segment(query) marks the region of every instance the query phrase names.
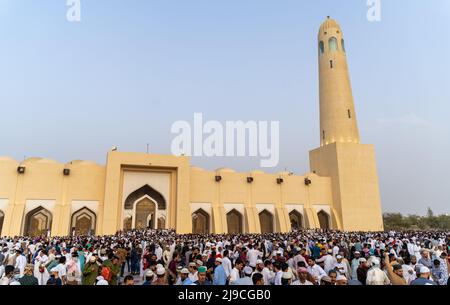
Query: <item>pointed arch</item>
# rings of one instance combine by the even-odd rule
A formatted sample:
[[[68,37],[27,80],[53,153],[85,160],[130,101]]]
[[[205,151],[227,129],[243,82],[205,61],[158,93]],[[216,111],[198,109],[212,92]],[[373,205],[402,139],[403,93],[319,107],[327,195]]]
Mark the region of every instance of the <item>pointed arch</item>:
[[[227,213],[227,223],[228,233],[232,234],[236,234],[244,232],[243,231],[243,216],[240,212],[235,209],[233,209]]]
[[[35,236],[46,235],[50,231],[52,223],[52,213],[43,207],[39,206],[26,214],[25,220],[24,235],[27,236]]]
[[[133,219],[132,216],[129,216],[125,218],[123,222],[124,222],[123,225],[123,229],[124,231],[128,231],[132,230],[132,223]]]
[[[321,230],[322,229],[330,229],[330,215],[326,212],[323,210],[321,210],[317,213],[318,217]]]
[[[210,222],[210,217],[208,213],[202,209],[201,208],[192,214],[192,232],[195,234],[209,234]]]
[[[268,211],[269,210],[264,209],[263,211],[259,213],[259,217],[261,230],[261,233],[273,233],[274,229],[274,219],[273,214]]]
[[[157,225],[157,229],[159,230],[161,230],[165,229],[166,225],[165,226],[166,221],[165,217],[162,216],[158,218],[157,223],[158,221]]]
[[[135,218],[134,229],[143,229],[148,227],[154,230],[156,222],[155,217],[156,219],[156,206],[155,202],[146,197],[136,202],[135,213]]]
[[[96,224],[96,213],[86,207],[83,207],[72,214],[71,223],[71,233],[75,231],[75,235],[90,235],[95,234]]]
[[[133,209],[133,206],[136,201],[141,198],[147,195],[156,201],[159,210],[165,210],[166,208],[166,201],[163,195],[159,192],[147,184],[129,194],[125,201],[125,209]]]
[[[291,225],[291,230],[299,230],[303,228],[304,228],[304,226],[303,217],[301,213],[296,210],[292,210],[289,214],[289,217]]]

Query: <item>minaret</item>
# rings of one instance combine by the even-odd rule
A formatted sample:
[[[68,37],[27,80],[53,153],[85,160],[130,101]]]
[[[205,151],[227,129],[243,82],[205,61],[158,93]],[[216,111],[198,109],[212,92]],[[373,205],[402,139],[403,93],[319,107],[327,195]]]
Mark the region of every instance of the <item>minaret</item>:
[[[329,17],[327,17],[326,21],[321,25],[318,37],[319,77],[320,99],[320,120],[321,146],[336,142],[343,143],[358,143],[360,141],[353,98],[346,56],[345,44],[342,31],[338,23]]]
[[[345,45],[341,28],[336,21],[328,17],[321,26],[318,38],[318,45],[320,88],[320,110],[321,142],[320,147],[310,152],[310,163],[311,171],[319,176],[330,177],[332,190],[331,215],[328,215],[332,228],[349,231],[363,230],[372,231],[383,231],[383,224],[381,204],[374,146],[360,143],[356,117],[347,63]],[[318,213],[321,208],[320,204],[311,207]],[[317,227],[320,222],[318,217],[315,221]]]

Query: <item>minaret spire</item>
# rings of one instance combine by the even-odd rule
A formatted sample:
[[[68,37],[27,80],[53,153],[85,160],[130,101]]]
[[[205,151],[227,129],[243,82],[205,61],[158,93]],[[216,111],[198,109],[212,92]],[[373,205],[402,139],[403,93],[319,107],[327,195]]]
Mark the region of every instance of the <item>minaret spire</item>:
[[[328,15],[327,18],[320,28],[318,39],[319,73],[320,101],[320,128],[321,146],[336,142],[343,143],[359,143],[360,140],[353,98],[346,56],[345,44],[342,31],[338,23]]]

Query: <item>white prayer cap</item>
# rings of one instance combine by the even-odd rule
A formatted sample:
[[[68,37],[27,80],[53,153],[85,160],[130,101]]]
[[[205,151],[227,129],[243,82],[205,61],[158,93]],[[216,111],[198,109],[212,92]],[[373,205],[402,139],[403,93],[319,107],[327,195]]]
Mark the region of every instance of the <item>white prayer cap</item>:
[[[256,264],[263,264],[263,261],[260,259],[259,258],[256,262]]]
[[[14,281],[9,284],[11,285],[21,285],[20,282],[16,281]]]
[[[203,262],[201,260],[197,260],[196,263],[197,264],[200,266],[203,266]]]
[[[347,280],[347,278],[343,275],[339,275],[336,277],[336,281],[345,280]]]
[[[96,280],[99,281],[104,280],[104,277],[102,276],[97,276]]]
[[[430,269],[428,267],[424,266],[423,265],[420,269],[420,274],[430,273]]]
[[[90,262],[95,262],[96,261],[96,257],[95,256],[91,256],[90,258]]]
[[[159,268],[164,268],[162,264],[157,264],[156,266],[157,270]]]
[[[49,271],[52,272],[59,272],[59,270],[55,267],[54,267]]]
[[[161,268],[157,268],[156,272],[158,276],[159,275],[164,275],[166,271],[165,270],[163,267],[159,267]]]
[[[359,260],[360,264],[362,262],[366,262],[368,261],[364,258],[360,258]]]
[[[247,266],[245,268],[244,266],[243,272],[244,270],[244,274],[249,275],[251,275],[253,273],[253,269],[251,267]]]
[[[283,272],[282,277],[284,279],[292,279],[292,274],[289,272]]]
[[[147,270],[145,273],[145,277],[150,277],[154,275],[153,271],[151,270]]]
[[[221,263],[222,263],[222,258],[219,257],[214,260]]]
[[[107,281],[103,279],[104,280],[99,280],[96,285],[109,285]]]
[[[190,273],[188,269],[187,268],[183,268],[181,271],[182,274],[189,274]]]
[[[341,259],[343,257],[341,255],[337,255],[336,257],[337,259]]]

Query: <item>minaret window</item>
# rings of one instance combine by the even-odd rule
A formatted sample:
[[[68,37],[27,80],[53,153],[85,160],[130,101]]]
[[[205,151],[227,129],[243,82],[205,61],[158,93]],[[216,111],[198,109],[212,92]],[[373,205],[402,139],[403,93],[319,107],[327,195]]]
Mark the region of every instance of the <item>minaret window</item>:
[[[350,119],[351,117],[351,113],[350,109],[347,110],[348,114],[348,118]]]
[[[333,69],[333,60],[330,60],[330,68]]]
[[[344,39],[342,39],[341,42],[343,52],[346,52],[345,47]]]
[[[329,40],[329,50],[332,52],[334,52],[338,50],[338,43],[336,38],[335,37],[331,37]]]
[[[325,132],[323,129],[322,133],[322,137],[324,141],[325,139]]]
[[[324,42],[322,41],[321,40],[319,44],[320,54],[323,54],[324,52]]]

